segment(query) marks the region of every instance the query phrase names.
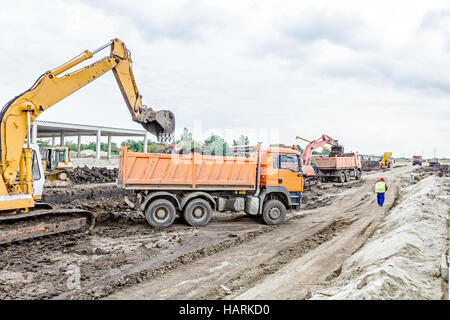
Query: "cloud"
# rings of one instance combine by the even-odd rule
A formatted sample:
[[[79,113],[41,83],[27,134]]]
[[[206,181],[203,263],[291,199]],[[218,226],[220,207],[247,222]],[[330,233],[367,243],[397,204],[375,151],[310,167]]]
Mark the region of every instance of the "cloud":
[[[285,20],[279,26],[281,33],[289,37],[302,44],[312,45],[311,43],[319,41],[328,41],[338,45],[342,45],[354,48],[367,48],[371,43],[359,35],[364,32],[367,27],[364,21],[356,12],[342,11],[325,7],[299,11],[299,15],[291,16],[287,16]]]
[[[450,65],[446,19],[449,8],[445,2],[385,2],[363,5],[353,1],[301,1],[229,1],[223,2],[197,1],[134,1],[130,6],[119,0],[97,1],[55,1],[44,0],[37,2],[13,1],[0,12],[0,28],[8,31],[0,33],[2,68],[0,79],[0,97],[5,102],[30,86],[42,72],[53,68],[86,49],[93,50],[116,36],[124,41],[132,54],[134,75],[145,104],[156,109],[171,109],[175,114],[178,128],[186,127],[192,131],[199,121],[204,131],[235,132],[244,129],[254,132],[278,131],[266,136],[265,142],[296,143],[295,135],[313,139],[325,133],[341,141],[348,150],[381,154],[386,151],[407,155],[422,149],[430,156],[434,147],[444,155],[450,155],[448,122],[449,74]],[[141,129],[139,125],[132,122],[112,73],[108,73],[60,102],[42,115],[42,120],[82,123]],[[105,51],[95,56],[89,63],[106,55]],[[17,23],[17,16],[27,23]]]
[[[145,41],[170,40],[188,42],[199,40],[205,37],[205,33],[221,23],[220,19],[212,19],[210,14],[214,12],[214,7],[207,2],[196,0],[187,2],[183,1],[177,1],[165,2],[163,6],[159,1],[144,1],[138,2],[131,6],[125,6],[122,0],[107,0],[95,2],[87,1],[85,2],[104,12],[111,16],[123,18],[126,17],[128,26],[132,25],[143,37]]]
[[[446,29],[448,30],[448,20],[450,17],[450,10],[446,8],[447,9],[436,10],[432,10],[428,12],[424,15],[420,25],[420,28],[425,30]]]

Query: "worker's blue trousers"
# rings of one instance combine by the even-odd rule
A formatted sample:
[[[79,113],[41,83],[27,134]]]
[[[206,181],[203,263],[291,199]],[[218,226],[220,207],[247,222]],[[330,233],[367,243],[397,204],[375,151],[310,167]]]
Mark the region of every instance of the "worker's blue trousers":
[[[385,197],[385,193],[377,193],[377,201],[379,206],[382,206],[384,202]]]

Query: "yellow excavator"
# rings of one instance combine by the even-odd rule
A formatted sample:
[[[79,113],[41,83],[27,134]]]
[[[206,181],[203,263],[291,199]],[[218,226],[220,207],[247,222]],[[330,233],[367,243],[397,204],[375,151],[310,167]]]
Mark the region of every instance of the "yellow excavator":
[[[47,182],[60,181],[68,181],[68,176],[69,172],[73,171],[73,166],[70,160],[70,151],[68,147],[44,147],[42,151],[42,164],[44,172]]]
[[[31,87],[8,102],[0,112],[0,135],[1,145],[0,168],[0,244],[13,242],[45,235],[76,230],[80,231],[92,228],[95,222],[92,214],[88,211],[75,209],[55,210],[41,201],[45,177],[38,145],[31,143],[31,125],[41,113],[84,86],[111,70],[116,79],[130,113],[132,120],[139,123],[150,133],[157,136],[159,141],[166,141],[171,138],[175,127],[175,119],[173,113],[168,110],[156,111],[142,104],[142,97],[137,88],[131,67],[132,63],[130,53],[123,42],[116,38],[92,52],[87,50],[55,69],[42,74]],[[79,69],[63,75],[64,72],[76,66],[106,48],[110,48],[110,54],[103,58]]]
[[[386,167],[389,168],[391,167],[391,162],[390,157],[392,157],[392,152],[385,152],[383,156],[381,161],[379,163],[380,168]]]

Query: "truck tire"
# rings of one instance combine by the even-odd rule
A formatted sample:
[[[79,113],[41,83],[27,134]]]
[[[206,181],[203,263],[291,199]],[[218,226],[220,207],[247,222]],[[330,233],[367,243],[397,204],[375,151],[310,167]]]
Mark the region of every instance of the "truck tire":
[[[208,201],[203,199],[198,198],[190,200],[183,210],[183,218],[189,225],[194,226],[202,226],[208,224],[211,218],[212,211],[212,207]]]
[[[350,179],[350,175],[349,171],[345,171],[344,173],[345,177],[345,182],[348,182]]]
[[[147,221],[152,227],[159,228],[163,228],[167,227],[171,225],[175,219],[176,215],[176,209],[172,202],[168,200],[164,199],[157,199],[148,205],[145,211],[145,216]]]
[[[286,208],[282,202],[278,200],[269,200],[268,202],[264,204],[263,212],[262,215],[263,219],[266,224],[271,225],[279,224],[285,221],[286,217]]]
[[[355,179],[358,180],[361,178],[361,171],[357,170],[356,169],[355,175]]]
[[[345,182],[345,176],[344,172],[340,172],[339,176],[338,177],[338,182],[342,183]]]

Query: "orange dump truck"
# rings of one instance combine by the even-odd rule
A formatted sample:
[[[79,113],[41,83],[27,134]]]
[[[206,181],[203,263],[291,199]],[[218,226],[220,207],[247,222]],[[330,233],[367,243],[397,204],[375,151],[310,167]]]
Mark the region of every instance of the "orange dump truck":
[[[333,153],[333,147],[332,151],[328,157],[319,157],[315,158],[315,164],[318,171],[318,175],[322,182],[333,180],[336,180],[340,182],[346,182],[350,180],[350,177],[354,177],[357,181],[362,175],[361,169],[362,163],[362,159],[360,155],[356,153],[343,153],[343,147],[339,146],[340,150]]]
[[[418,164],[418,165],[422,166],[423,162],[423,159],[421,155],[413,155],[412,160],[412,165],[414,165]]]
[[[139,204],[149,224],[155,227],[166,227],[172,224],[177,214],[180,214],[189,225],[198,226],[208,224],[213,211],[245,211],[248,215],[261,216],[266,224],[278,224],[285,220],[287,209],[300,207],[303,188],[303,178],[301,170],[301,155],[297,150],[285,147],[271,147],[263,150],[258,146],[234,147],[234,156],[225,156],[203,155],[198,153],[182,154],[159,154],[130,152],[125,146],[121,150],[121,158],[119,170],[118,184],[127,189],[135,190]]]

